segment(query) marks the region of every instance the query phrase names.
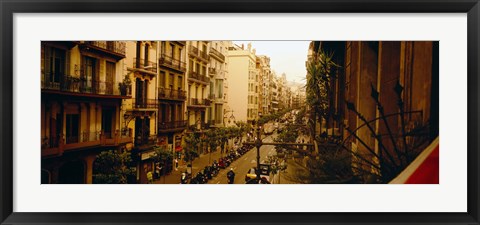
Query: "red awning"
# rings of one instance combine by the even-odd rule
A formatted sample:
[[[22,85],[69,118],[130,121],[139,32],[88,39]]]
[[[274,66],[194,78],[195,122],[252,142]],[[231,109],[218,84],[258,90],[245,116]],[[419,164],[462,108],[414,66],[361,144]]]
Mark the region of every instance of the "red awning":
[[[437,137],[417,158],[394,179],[389,183],[394,184],[439,184],[439,141]]]
[[[175,151],[179,152],[182,151],[182,147],[181,146],[177,146],[176,148],[175,146]]]

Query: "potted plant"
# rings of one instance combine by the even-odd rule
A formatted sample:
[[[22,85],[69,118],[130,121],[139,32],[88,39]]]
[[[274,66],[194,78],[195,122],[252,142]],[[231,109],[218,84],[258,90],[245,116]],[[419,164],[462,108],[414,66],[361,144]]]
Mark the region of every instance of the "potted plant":
[[[131,85],[132,83],[129,76],[127,75],[126,75],[121,83],[119,83],[119,88],[122,96],[123,95],[131,95]]]

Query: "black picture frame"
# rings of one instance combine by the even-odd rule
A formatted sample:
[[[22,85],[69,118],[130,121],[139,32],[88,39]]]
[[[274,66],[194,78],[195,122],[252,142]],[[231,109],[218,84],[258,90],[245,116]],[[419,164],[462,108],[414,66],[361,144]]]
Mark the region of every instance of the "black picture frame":
[[[211,0],[145,0],[141,1],[129,0],[92,0],[88,1],[28,0],[0,0],[1,20],[0,101],[0,135],[1,153],[0,182],[1,190],[0,194],[1,206],[0,218],[1,224],[199,224],[373,224],[480,224],[479,189],[479,166],[480,158],[478,152],[479,79],[479,19],[480,5],[478,0],[407,0],[403,1],[393,0],[333,0],[258,0],[254,1],[236,0],[229,1]],[[13,142],[13,117],[13,17],[15,13],[81,13],[79,12],[98,13],[198,13],[204,12],[215,13],[382,13],[468,13],[468,158],[468,213],[463,213],[25,213],[13,212]]]

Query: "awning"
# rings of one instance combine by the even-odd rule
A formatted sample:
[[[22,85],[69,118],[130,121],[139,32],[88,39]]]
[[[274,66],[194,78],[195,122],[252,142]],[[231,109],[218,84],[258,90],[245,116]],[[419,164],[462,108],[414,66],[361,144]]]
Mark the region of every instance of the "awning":
[[[438,137],[411,163],[411,164],[394,179],[389,183],[394,184],[439,184],[439,142]]]
[[[181,146],[177,146],[176,148],[175,146],[175,151],[178,152],[182,151],[183,148]]]

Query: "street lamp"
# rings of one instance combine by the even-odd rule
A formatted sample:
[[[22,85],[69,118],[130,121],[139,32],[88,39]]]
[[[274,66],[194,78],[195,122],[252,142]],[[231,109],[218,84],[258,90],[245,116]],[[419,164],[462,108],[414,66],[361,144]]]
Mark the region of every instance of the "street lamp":
[[[260,182],[260,147],[262,146],[261,131],[261,127],[260,123],[256,124],[258,123],[254,120],[253,119],[252,124],[253,126],[258,125],[257,127],[253,127],[256,129],[256,135],[254,144],[257,149],[257,161],[256,176],[257,182]],[[260,114],[259,112],[259,119],[262,115],[261,112]]]

